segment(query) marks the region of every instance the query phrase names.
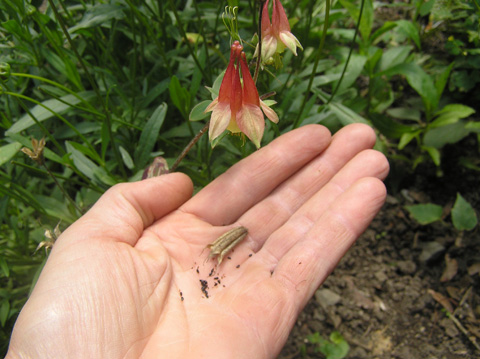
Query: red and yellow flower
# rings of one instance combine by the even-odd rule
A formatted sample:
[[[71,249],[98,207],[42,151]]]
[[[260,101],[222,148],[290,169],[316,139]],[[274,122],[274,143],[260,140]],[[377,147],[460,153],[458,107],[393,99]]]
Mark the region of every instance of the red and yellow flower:
[[[272,19],[270,23],[270,20],[268,8],[269,4],[269,0],[266,0],[263,8],[261,24],[262,40],[261,58],[263,63],[268,63],[276,53],[282,53],[286,46],[296,57],[297,53],[297,47],[303,50],[303,48],[298,39],[291,33],[291,29],[284,9],[280,1],[281,0],[273,0]]]
[[[243,132],[259,149],[265,126],[264,114],[274,123],[278,123],[278,117],[276,113],[260,99],[256,86],[249,71],[242,45],[236,40],[231,47],[230,61],[221,84],[218,97],[206,108],[205,112],[212,111],[209,129],[209,137],[211,142],[226,130],[234,133]],[[243,85],[240,78],[240,70],[242,75]]]

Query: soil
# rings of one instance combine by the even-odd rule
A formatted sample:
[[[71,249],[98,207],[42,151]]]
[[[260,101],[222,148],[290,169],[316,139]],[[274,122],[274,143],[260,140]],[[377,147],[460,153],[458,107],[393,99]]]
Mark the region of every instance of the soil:
[[[444,161],[442,178],[435,175],[435,168],[417,168],[414,176],[407,176],[408,182],[403,180],[399,191],[393,195],[389,195],[383,208],[367,230],[345,256],[331,275],[319,289],[301,314],[279,358],[328,358],[318,350],[320,346],[309,341],[308,337],[316,332],[326,339],[335,331],[339,332],[351,347],[346,358],[453,359],[480,358],[480,240],[479,225],[472,231],[459,232],[453,227],[449,213],[459,191],[479,213],[480,203],[480,186],[478,172],[469,171],[460,166],[456,153],[447,149],[448,157]],[[444,220],[421,226],[410,216],[404,205],[431,202],[444,206]]]

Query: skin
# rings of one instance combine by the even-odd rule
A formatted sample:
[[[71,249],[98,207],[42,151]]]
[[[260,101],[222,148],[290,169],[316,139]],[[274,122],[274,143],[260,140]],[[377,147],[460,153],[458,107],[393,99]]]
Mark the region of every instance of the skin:
[[[179,172],[139,182],[117,185],[107,191],[88,213],[64,231],[56,243],[34,290],[17,320],[6,358],[275,358],[283,347],[299,313],[348,249],[366,228],[383,204],[386,196],[383,180],[388,172],[388,162],[382,154],[371,149],[375,141],[375,133],[366,125],[354,124],[343,128],[332,137],[326,128],[319,125],[310,125],[287,133],[234,166],[194,196],[191,180]],[[216,264],[215,258],[205,262],[209,252],[204,248],[228,230],[239,225],[248,227],[248,235],[215,271],[222,284],[215,287],[213,277],[207,277]],[[202,293],[199,279],[209,280],[209,299]]]

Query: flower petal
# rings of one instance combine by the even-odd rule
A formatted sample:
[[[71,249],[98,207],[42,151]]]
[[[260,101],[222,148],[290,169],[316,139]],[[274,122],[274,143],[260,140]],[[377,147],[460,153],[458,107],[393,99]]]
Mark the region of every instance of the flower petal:
[[[209,136],[210,142],[216,138],[221,135],[224,130],[226,129],[230,122],[231,116],[230,104],[227,102],[219,102],[213,110],[211,117],[209,128]]]
[[[261,100],[260,99],[260,104],[261,108],[268,119],[274,123],[278,123],[279,119],[278,116],[274,110],[269,107],[266,103]]]
[[[261,27],[262,37],[264,37],[271,34],[273,30],[272,29],[272,25],[270,21],[269,12],[268,10],[269,0],[266,0],[262,12]]]
[[[242,70],[243,84],[242,101],[243,103],[252,104],[259,106],[259,97],[257,89],[255,84],[252,78],[247,64],[246,59],[245,53],[242,52],[240,59],[241,68]]]
[[[284,9],[280,1],[278,0],[274,0],[273,3],[272,22],[273,30],[277,36],[282,31],[290,31],[290,26]]]
[[[297,55],[297,50],[296,52],[297,47],[301,48],[303,51],[303,48],[299,41],[291,32],[287,31],[281,31],[279,35],[279,36],[281,40],[285,45],[285,46],[289,48],[296,57]]]
[[[260,107],[252,104],[243,104],[241,111],[237,115],[237,123],[240,129],[255,145],[258,149],[260,147],[260,143],[263,136],[265,125],[264,117]]]
[[[262,58],[263,62],[265,62],[271,58],[275,53],[277,49],[277,40],[274,36],[268,35],[262,39],[262,50],[261,48],[262,54]]]

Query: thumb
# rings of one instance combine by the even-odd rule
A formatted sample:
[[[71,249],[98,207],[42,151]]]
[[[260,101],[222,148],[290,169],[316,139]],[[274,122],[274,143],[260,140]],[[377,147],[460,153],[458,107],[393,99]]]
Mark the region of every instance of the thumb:
[[[63,239],[67,241],[80,241],[84,239],[100,238],[106,240],[124,242],[134,246],[144,230],[154,222],[176,209],[192,197],[193,186],[189,177],[181,173],[172,173],[137,182],[118,184],[109,189],[86,214],[68,228],[60,237],[57,244]]]

